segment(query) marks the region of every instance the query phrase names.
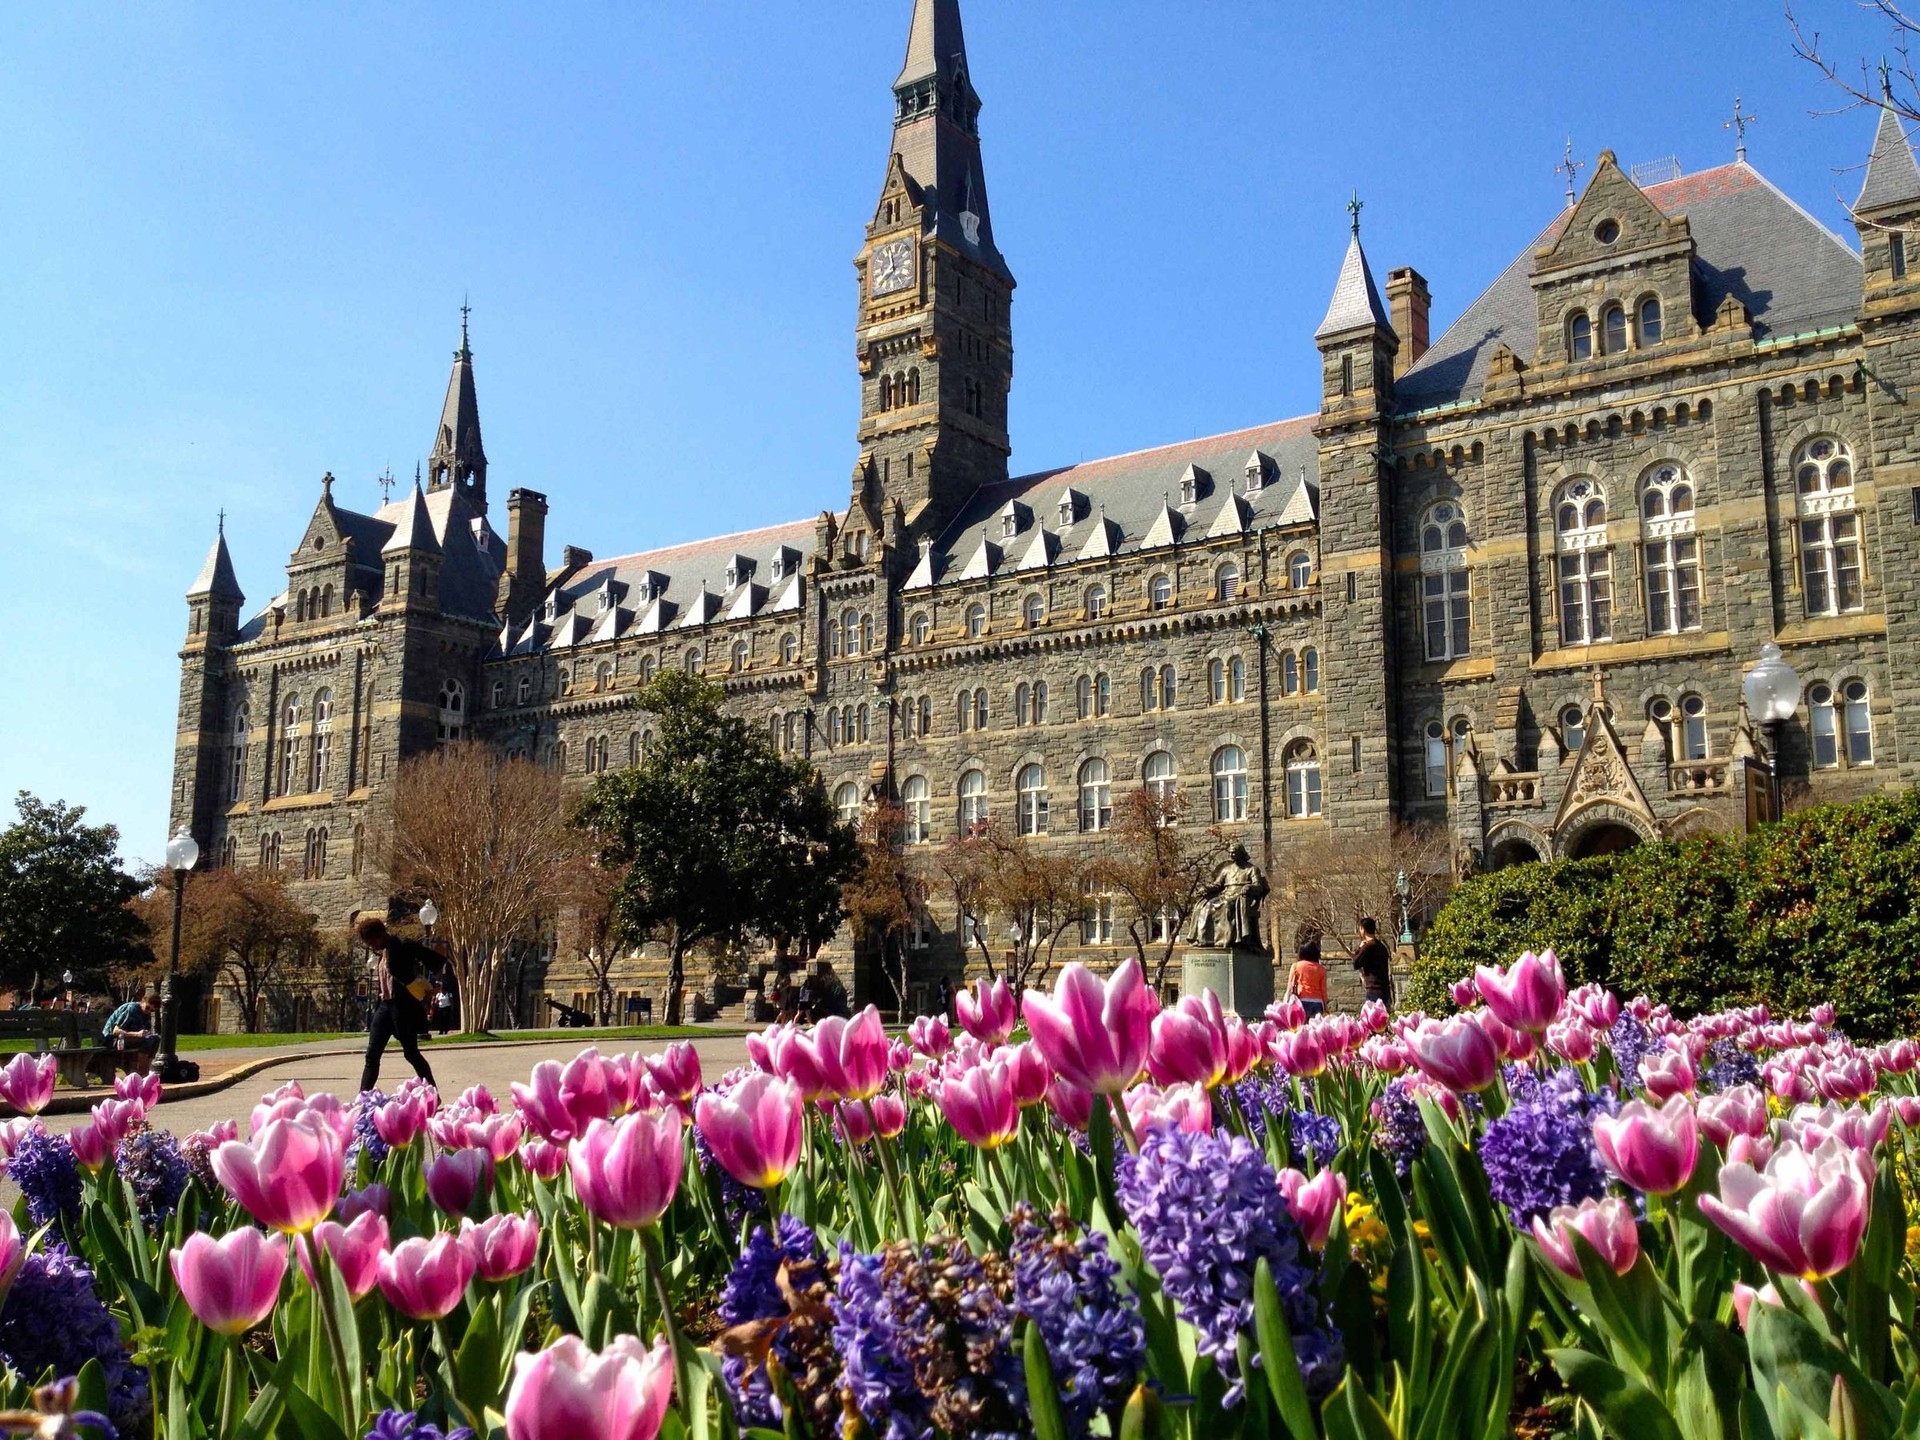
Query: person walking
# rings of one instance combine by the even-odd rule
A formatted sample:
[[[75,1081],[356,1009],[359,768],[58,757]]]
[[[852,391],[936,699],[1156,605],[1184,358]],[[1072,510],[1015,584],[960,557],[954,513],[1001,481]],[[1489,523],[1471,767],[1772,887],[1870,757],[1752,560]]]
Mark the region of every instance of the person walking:
[[[1391,1010],[1392,1006],[1391,953],[1377,935],[1377,921],[1371,916],[1359,919],[1360,941],[1352,957],[1352,966],[1360,975],[1366,1001],[1378,1001]]]
[[[429,986],[428,976],[438,957],[424,945],[390,934],[379,916],[365,916],[355,925],[355,935],[378,958],[375,980],[376,1003],[369,1028],[369,1040],[359,1088],[363,1093],[376,1085],[383,1053],[390,1039],[397,1039],[404,1056],[418,1076],[437,1088],[430,1066],[419,1050],[419,1040],[428,1033],[428,1016],[423,1002]]]
[[[1315,1018],[1324,1012],[1327,999],[1327,974],[1321,959],[1321,947],[1317,936],[1308,935],[1301,938],[1296,945],[1296,959],[1291,968],[1285,994],[1299,1001],[1308,1018]]]

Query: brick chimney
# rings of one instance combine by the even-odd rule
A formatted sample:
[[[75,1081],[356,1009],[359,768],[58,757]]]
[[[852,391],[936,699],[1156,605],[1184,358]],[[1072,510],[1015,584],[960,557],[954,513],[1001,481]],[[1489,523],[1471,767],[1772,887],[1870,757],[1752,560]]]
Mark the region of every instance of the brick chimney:
[[[1429,348],[1429,314],[1430,296],[1426,280],[1412,267],[1399,267],[1389,273],[1386,288],[1391,324],[1401,344],[1395,360],[1394,373],[1396,378],[1404,374]]]
[[[540,603],[545,591],[544,532],[549,503],[543,494],[522,487],[510,491],[507,504],[508,516],[507,555],[497,594],[497,607],[506,619],[517,624]]]

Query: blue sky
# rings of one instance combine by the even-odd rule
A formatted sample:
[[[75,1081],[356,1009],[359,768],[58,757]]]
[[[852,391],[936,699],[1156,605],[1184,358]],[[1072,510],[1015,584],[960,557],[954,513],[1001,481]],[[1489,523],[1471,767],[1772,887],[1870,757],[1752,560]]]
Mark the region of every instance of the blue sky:
[[[383,468],[408,478],[430,442],[466,294],[493,492],[527,484],[551,496],[550,559],[567,542],[610,554],[804,516],[844,504],[854,452],[853,257],[881,183],[910,0],[719,4],[217,6],[160,2],[133,7],[11,6],[0,17],[0,421],[0,610],[9,694],[0,715],[0,788],[68,799],[121,826],[129,859],[162,850],[185,591],[223,509],[249,605],[273,596],[325,470],[343,503],[371,509]],[[1691,171],[1731,159],[1733,95],[1759,114],[1749,158],[1823,221],[1841,230],[1873,128],[1869,114],[1812,115],[1841,103],[1791,51],[1787,23],[1774,3],[1404,5],[966,0],[996,236],[1015,273],[1014,465],[1029,470],[1300,414],[1316,400],[1312,341],[1344,244],[1348,192],[1358,187],[1375,272],[1411,263],[1431,282],[1436,334],[1556,212],[1565,137],[1585,161],[1610,145],[1625,165],[1673,154]],[[1847,58],[1884,53],[1886,31],[1848,0],[1802,0],[1801,15]]]

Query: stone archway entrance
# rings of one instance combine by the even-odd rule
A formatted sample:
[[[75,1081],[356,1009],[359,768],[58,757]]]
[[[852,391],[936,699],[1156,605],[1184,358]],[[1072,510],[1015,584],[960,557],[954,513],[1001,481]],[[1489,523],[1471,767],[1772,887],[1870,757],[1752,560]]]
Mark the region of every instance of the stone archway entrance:
[[[1570,842],[1567,848],[1569,858],[1588,858],[1613,854],[1640,844],[1642,837],[1636,830],[1617,821],[1601,821],[1586,828]]]

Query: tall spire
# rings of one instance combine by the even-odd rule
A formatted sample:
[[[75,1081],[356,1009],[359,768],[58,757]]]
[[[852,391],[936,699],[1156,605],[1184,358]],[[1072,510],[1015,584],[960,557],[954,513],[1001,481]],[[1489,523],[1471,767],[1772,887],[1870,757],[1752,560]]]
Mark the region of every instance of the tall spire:
[[[893,85],[896,103],[893,147],[909,177],[922,193],[927,233],[1003,273],[1008,269],[994,242],[978,135],[979,96],[971,84],[958,0],[915,0],[904,63]]]
[[[469,307],[464,301],[461,310],[461,346],[454,353],[452,370],[440,420],[428,462],[429,490],[458,488],[471,497],[479,508],[485,509],[486,459],[482,442],[469,339]]]

